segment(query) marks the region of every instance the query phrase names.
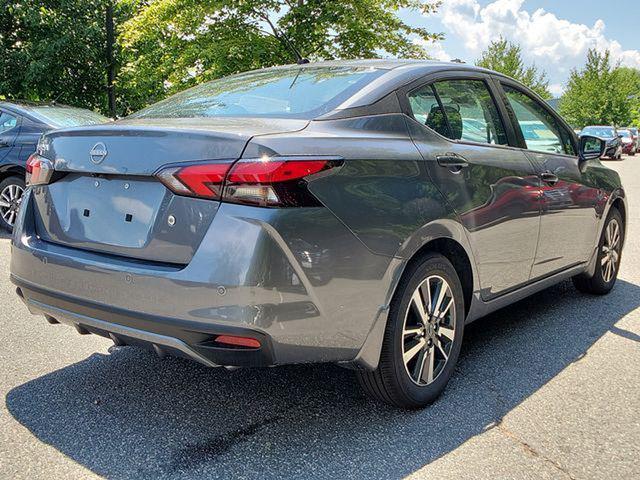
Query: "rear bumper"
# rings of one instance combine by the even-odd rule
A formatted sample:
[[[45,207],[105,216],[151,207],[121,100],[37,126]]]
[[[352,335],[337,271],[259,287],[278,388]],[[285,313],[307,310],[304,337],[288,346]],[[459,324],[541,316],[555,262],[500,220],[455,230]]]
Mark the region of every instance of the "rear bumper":
[[[196,359],[202,363],[220,365],[276,365],[296,363],[359,362],[374,326],[386,315],[389,291],[401,264],[399,260],[371,253],[331,212],[323,208],[291,209],[268,209],[222,204],[188,266],[178,266],[149,262],[55,244],[40,239],[34,229],[34,206],[27,188],[15,229],[12,243],[11,274],[29,308],[92,333],[138,341]],[[225,352],[208,348],[212,335],[229,334],[257,338],[265,347],[259,352]]]
[[[31,313],[44,315],[50,323],[61,323],[73,326],[81,334],[91,333],[110,338],[118,345],[143,345],[154,349],[159,355],[170,354],[189,358],[210,367],[229,366],[261,367],[274,365],[273,349],[270,337],[261,332],[251,329],[198,323],[172,318],[153,316],[102,305],[44,290],[17,278],[12,275],[11,280],[17,287],[16,291]],[[260,348],[252,349],[225,347],[215,343],[215,338],[220,335],[230,335],[254,338],[260,342]]]

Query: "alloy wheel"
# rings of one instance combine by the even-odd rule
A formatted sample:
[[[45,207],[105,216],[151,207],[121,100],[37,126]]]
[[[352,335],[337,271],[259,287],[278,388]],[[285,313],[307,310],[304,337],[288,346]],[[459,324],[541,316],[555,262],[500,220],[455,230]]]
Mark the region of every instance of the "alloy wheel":
[[[12,184],[8,184],[0,193],[0,215],[2,218],[9,226],[13,227],[24,191],[24,189],[20,185]]]
[[[614,278],[617,271],[620,257],[621,237],[621,231],[620,226],[617,220],[613,217],[608,224],[605,231],[605,236],[602,248],[601,268],[603,280],[608,283]]]
[[[451,288],[445,279],[437,275],[433,275],[424,280],[414,291],[405,314],[402,337],[402,349],[403,361],[406,371],[413,382],[421,387],[433,382],[443,370],[450,356],[455,336],[456,320],[455,302]]]

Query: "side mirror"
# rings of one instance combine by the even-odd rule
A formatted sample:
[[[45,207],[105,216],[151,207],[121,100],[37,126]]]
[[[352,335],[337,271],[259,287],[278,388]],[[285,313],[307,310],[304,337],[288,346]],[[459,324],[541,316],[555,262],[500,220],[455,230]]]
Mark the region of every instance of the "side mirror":
[[[601,157],[605,154],[606,145],[606,141],[600,138],[592,136],[585,135],[585,136],[580,137],[579,146],[579,156],[581,161],[589,160],[593,160],[597,159]]]

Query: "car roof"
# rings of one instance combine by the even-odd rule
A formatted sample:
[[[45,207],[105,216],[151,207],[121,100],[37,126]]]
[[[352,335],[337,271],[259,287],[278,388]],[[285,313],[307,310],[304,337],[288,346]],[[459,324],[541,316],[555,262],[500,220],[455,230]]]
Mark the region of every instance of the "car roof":
[[[275,69],[334,68],[348,67],[353,68],[368,68],[386,71],[337,108],[338,111],[348,109],[368,106],[381,99],[386,95],[427,75],[435,73],[452,71],[461,72],[477,72],[510,78],[499,73],[479,67],[459,62],[447,62],[435,60],[419,59],[356,59],[352,60],[336,60],[276,66],[254,71],[275,70]]]

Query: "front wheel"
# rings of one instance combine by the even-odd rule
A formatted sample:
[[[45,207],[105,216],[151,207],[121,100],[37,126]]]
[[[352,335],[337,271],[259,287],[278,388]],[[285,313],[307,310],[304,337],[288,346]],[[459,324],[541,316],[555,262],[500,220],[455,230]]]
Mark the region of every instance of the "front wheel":
[[[598,252],[596,262],[596,267],[593,276],[589,277],[582,275],[573,278],[573,282],[577,289],[585,293],[600,295],[608,294],[615,284],[619,270],[622,252],[622,247],[624,240],[624,226],[622,217],[620,213],[617,209],[612,209],[605,223],[598,246]]]
[[[11,176],[0,182],[0,227],[2,227],[10,232],[12,231],[25,188],[25,182],[23,178],[16,176]]]
[[[378,368],[372,372],[358,372],[359,380],[365,391],[374,398],[400,408],[420,408],[432,403],[443,391],[452,375],[459,354],[463,336],[465,313],[462,287],[456,271],[446,257],[434,253],[426,256],[418,263],[413,265],[401,282],[391,304]]]

